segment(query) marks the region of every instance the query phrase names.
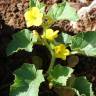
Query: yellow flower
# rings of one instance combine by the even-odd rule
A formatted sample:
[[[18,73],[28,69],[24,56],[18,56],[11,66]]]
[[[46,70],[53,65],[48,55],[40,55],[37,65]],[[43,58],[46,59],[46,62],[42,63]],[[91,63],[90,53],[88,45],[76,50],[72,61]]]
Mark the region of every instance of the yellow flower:
[[[60,45],[54,47],[55,53],[56,58],[60,58],[64,60],[66,60],[66,58],[70,53],[71,52],[67,49],[66,48],[64,44],[60,44]]]
[[[42,22],[43,15],[37,7],[33,7],[31,8],[27,11],[26,11],[24,15],[27,27],[30,27],[34,25],[35,26],[39,26],[43,23]]]
[[[54,31],[51,29],[45,29],[47,30],[43,33],[42,38],[45,38],[51,41],[53,41],[57,36],[58,38],[58,33],[59,31],[58,30]]]

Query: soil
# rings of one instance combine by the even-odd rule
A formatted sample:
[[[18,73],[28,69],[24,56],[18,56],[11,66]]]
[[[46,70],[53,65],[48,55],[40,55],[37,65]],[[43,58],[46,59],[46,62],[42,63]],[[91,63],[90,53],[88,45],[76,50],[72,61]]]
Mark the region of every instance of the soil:
[[[47,52],[46,49],[47,48],[38,46],[38,49],[35,45],[34,48],[35,52],[39,52],[37,53],[30,53],[23,51],[21,51],[8,57],[6,54],[6,48],[8,44],[12,39],[12,35],[17,32],[26,27],[23,14],[28,7],[28,0],[0,0],[0,45],[1,43],[0,48],[0,96],[9,96],[9,92],[10,86],[13,82],[14,78],[13,71],[20,67],[24,62],[27,62],[32,63],[31,57],[35,55],[33,54],[36,54],[41,57],[43,58],[43,64],[45,64],[44,62],[50,63],[50,55],[47,49]],[[89,57],[78,55],[79,60],[79,64],[76,65],[74,74],[77,76],[87,76],[88,80],[93,83],[93,88],[95,91],[96,92],[96,58],[92,57]],[[52,27],[54,30],[58,25],[58,29],[68,32],[70,34],[74,35],[75,33],[74,28],[73,30],[72,26],[71,26],[69,21],[65,20],[66,21],[61,21],[56,24],[53,26]],[[45,83],[41,86],[39,95],[42,96],[59,96],[52,90],[48,89],[48,85],[46,85]],[[41,0],[48,4],[52,4],[56,2],[60,2],[63,0]],[[47,64],[42,67],[46,70],[48,68]],[[43,93],[42,92],[42,91],[44,89],[48,90]],[[48,56],[49,59],[44,58],[44,56]],[[78,32],[81,32],[83,30],[78,30]],[[39,54],[43,53],[42,56]],[[85,27],[85,31],[86,33],[86,29]],[[77,0],[72,0],[75,1]],[[72,2],[75,3],[77,2]],[[80,3],[79,5],[81,6]],[[59,61],[62,62],[64,61]],[[91,28],[90,30],[92,30]],[[66,60],[65,62],[67,62]],[[78,8],[77,9],[78,11]]]

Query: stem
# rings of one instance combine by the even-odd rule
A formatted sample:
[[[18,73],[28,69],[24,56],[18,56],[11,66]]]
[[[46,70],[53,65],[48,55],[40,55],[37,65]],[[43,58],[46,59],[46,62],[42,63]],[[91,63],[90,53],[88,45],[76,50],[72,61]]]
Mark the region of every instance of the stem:
[[[47,74],[51,71],[54,65],[55,61],[55,56],[54,52],[46,40],[44,40],[46,46],[49,50],[51,52],[51,56],[52,56],[50,64],[48,69]]]
[[[46,73],[47,76],[48,74],[52,69],[54,65],[55,61],[55,56],[54,52],[46,40],[47,39],[42,39],[42,41],[51,53],[51,57],[52,56],[50,64],[48,69]],[[46,29],[45,27],[44,30],[44,34],[46,30]]]
[[[51,50],[51,54],[52,56],[50,65],[47,72],[48,74],[52,69],[53,67],[55,62],[55,58],[53,50]]]

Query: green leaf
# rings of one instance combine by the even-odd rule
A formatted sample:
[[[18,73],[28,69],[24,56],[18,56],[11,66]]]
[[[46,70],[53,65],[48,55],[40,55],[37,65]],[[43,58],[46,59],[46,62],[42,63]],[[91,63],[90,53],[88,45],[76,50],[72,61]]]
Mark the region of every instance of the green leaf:
[[[96,56],[96,32],[88,32],[86,33],[80,33],[74,36],[73,36],[71,48],[73,50],[78,52],[76,53],[86,54],[84,55],[92,56]]]
[[[36,70],[34,65],[30,64],[24,64],[21,68],[17,69],[14,74],[15,74],[15,80],[13,85],[11,86],[10,91],[10,96],[38,96],[39,88],[40,84],[44,81],[44,76],[43,78],[42,70]]]
[[[89,82],[88,81],[86,78],[87,77],[79,77],[77,78],[76,78],[74,82],[73,87],[74,88],[79,91],[80,95],[83,96],[95,96],[92,89],[92,84]]]
[[[44,13],[45,8],[45,4],[41,2],[38,0],[29,0],[29,7],[37,7],[41,10],[40,11]]]
[[[40,2],[37,0],[36,8],[37,6],[44,15],[45,13],[45,4],[42,2]]]
[[[72,42],[72,36],[67,34],[63,32],[61,33],[60,33],[58,37],[56,39],[57,42],[65,44],[71,44]]]
[[[59,4],[54,4],[49,10],[48,15],[55,19],[56,20],[62,20],[66,19],[74,21],[77,21],[78,19],[78,17],[76,13],[75,9],[74,9],[71,7],[70,7],[69,3],[64,2]]]
[[[50,73],[48,78],[50,82],[54,83],[52,84],[57,84],[58,85],[59,84],[63,86],[66,86],[67,80],[70,76],[71,78],[71,75],[73,71],[73,69],[68,67],[65,67],[60,65],[56,65],[52,71]]]
[[[29,0],[29,7],[36,7],[36,4],[37,0]]]
[[[24,50],[30,52],[32,51],[32,48],[33,44],[31,38],[32,40],[32,32],[31,32],[27,29],[23,29],[25,30],[22,30],[19,32],[13,35],[13,40],[8,44],[7,51],[7,55],[11,55],[12,53],[17,52],[20,50]]]
[[[77,21],[79,18],[77,14],[75,9],[71,7],[69,3],[66,3],[66,5],[64,9],[63,14],[62,13],[61,17],[58,18],[60,18],[69,19],[67,20]]]

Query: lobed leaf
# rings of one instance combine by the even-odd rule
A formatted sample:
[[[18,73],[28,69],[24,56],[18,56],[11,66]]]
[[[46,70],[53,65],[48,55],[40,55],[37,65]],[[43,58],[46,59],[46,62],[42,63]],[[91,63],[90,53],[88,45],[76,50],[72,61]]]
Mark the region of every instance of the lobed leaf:
[[[58,43],[66,44],[67,45],[72,43],[72,36],[67,34],[63,32],[61,33],[60,33],[58,37],[57,36],[56,40]]]
[[[67,80],[71,75],[73,71],[73,69],[68,67],[65,67],[60,65],[56,65],[52,71],[50,73],[48,78],[50,82],[51,81],[53,84],[57,84],[58,85],[59,84],[63,86],[66,86]]]
[[[18,69],[14,72],[15,78],[14,84],[11,86],[10,91],[10,96],[38,96],[39,88],[40,84],[44,81],[44,76],[43,78],[42,70],[36,70],[34,65],[30,64],[25,64],[20,68]]]
[[[75,87],[76,91],[77,89],[80,94],[80,96],[95,96],[92,89],[92,84],[89,82],[88,81],[86,78],[87,77],[77,77],[74,82],[73,87],[74,89]]]
[[[74,36],[73,37],[71,47],[72,50],[77,51],[77,53],[86,54],[84,55],[92,56],[96,56],[96,32],[88,32],[86,33],[80,33]]]
[[[62,20],[67,19],[68,20],[77,21],[78,19],[78,17],[76,13],[76,10],[69,5],[69,3],[65,2],[59,4],[55,4],[49,9],[48,14],[50,16],[56,20]]]
[[[25,30],[21,30],[21,31],[16,33],[16,34],[13,35],[13,37],[12,41],[8,44],[7,51],[7,55],[10,55],[14,53],[14,52],[18,52],[20,50],[24,50],[30,52],[32,52],[32,47],[34,43],[36,43],[38,38],[34,38],[34,35],[31,33],[33,32],[31,32],[27,29],[23,29]],[[35,35],[35,37],[36,37],[36,36]]]

